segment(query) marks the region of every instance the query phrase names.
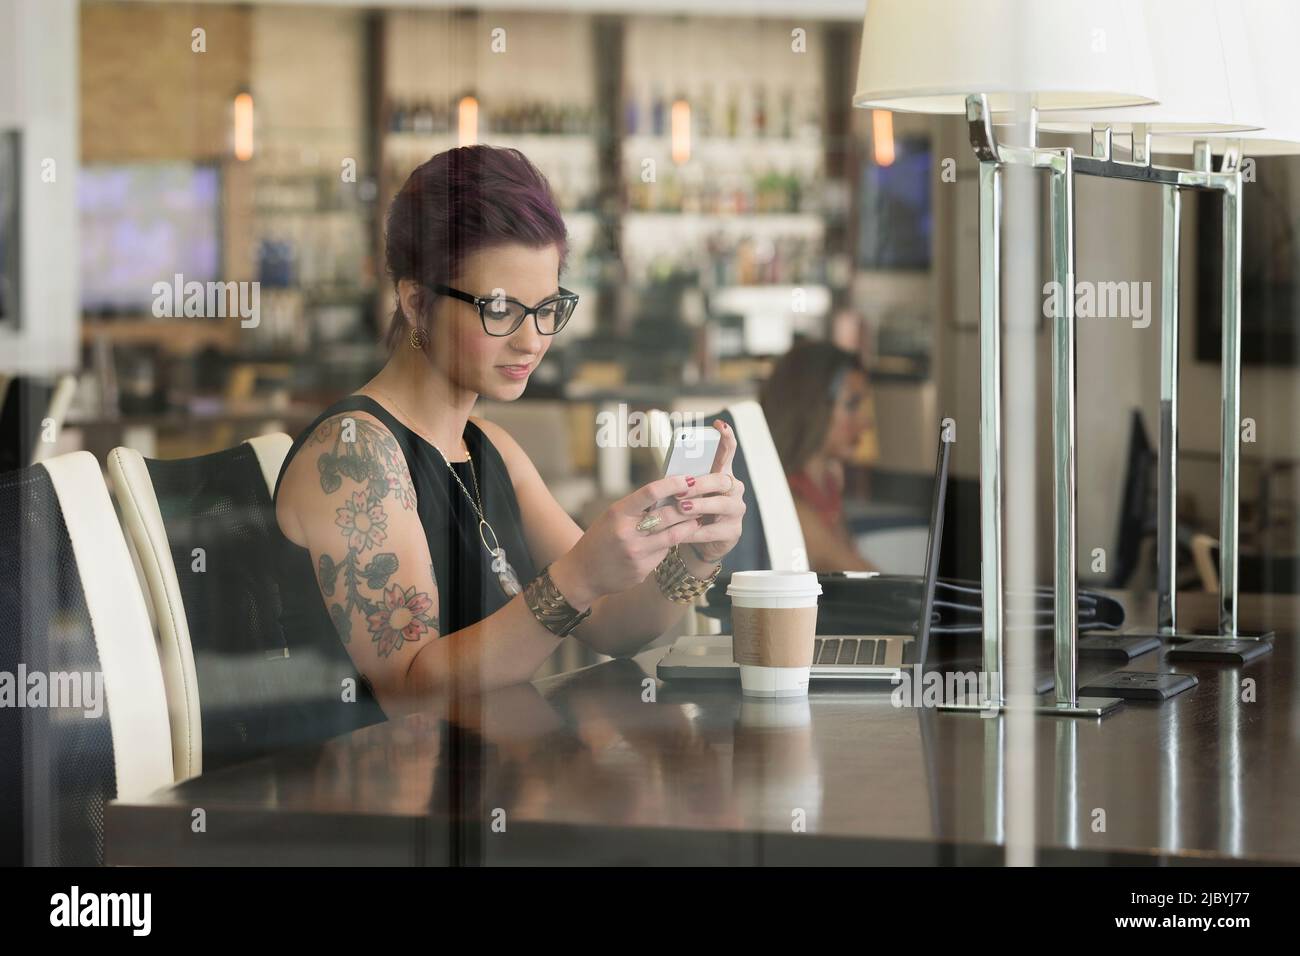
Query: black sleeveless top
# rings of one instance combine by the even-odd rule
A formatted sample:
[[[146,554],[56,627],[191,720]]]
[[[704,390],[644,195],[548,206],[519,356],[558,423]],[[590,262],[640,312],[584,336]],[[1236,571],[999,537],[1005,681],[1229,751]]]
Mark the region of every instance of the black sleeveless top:
[[[351,410],[372,415],[391,432],[404,456],[413,481],[417,512],[427,541],[438,591],[438,635],[446,635],[471,625],[492,614],[511,599],[501,585],[479,533],[479,520],[473,505],[449,472],[448,463],[436,448],[392,416],[381,404],[366,395],[351,395],[330,406],[297,437],[283,463],[275,490],[277,499],[281,480],[296,453],[326,419]],[[482,499],[482,509],[521,585],[526,585],[537,573],[523,533],[520,509],[505,462],[478,426],[468,421],[463,436],[473,462],[449,462],[471,496],[475,492],[474,473]],[[330,653],[345,649],[326,608],[309,551],[281,536],[283,552],[281,557],[282,625],[291,642],[296,635],[303,642],[326,642]],[[358,727],[385,719],[367,682],[358,675]]]

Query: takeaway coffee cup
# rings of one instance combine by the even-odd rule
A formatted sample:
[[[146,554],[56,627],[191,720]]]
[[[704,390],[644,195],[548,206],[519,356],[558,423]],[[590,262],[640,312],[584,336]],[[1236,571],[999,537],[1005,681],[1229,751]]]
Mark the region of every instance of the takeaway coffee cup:
[[[792,697],[806,695],[813,655],[818,599],[822,589],[814,572],[765,571],[739,571],[733,574],[727,589],[732,608],[733,660],[739,665],[743,695],[761,697]]]

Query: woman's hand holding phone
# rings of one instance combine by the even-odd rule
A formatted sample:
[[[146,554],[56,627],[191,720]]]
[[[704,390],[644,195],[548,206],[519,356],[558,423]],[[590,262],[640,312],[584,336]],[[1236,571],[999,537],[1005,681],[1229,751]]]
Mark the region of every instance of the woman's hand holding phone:
[[[732,429],[719,419],[714,426],[722,434],[709,472],[698,477],[690,475],[665,476],[640,487],[606,509],[568,553],[554,563],[551,576],[570,604],[581,611],[599,597],[635,587],[648,577],[673,545],[692,544],[698,552],[698,562],[716,563],[739,540],[741,519],[745,509],[741,496],[743,486],[729,474],[737,443]],[[659,524],[645,532],[636,527],[651,515],[659,517]],[[691,550],[685,549],[689,565]]]
[[[719,418],[713,426],[721,432],[721,438],[710,473],[697,479],[693,488],[695,500],[691,501],[688,513],[699,515],[701,526],[689,540],[700,561],[712,566],[733,549],[740,538],[743,516],[746,510],[743,498],[744,484],[732,474],[732,465],[737,447],[737,440],[733,429]]]

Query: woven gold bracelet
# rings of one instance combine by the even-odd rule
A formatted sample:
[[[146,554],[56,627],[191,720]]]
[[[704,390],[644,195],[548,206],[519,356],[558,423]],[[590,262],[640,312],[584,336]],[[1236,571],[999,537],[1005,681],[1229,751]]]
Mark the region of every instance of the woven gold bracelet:
[[[557,637],[564,637],[592,614],[590,606],[580,613],[570,605],[551,578],[548,565],[528,584],[524,591],[525,602],[536,619],[548,630]]]
[[[690,572],[680,554],[678,545],[674,545],[655,569],[656,582],[664,596],[675,603],[688,604],[712,586],[722,569],[721,561],[716,565],[711,575],[706,579],[698,578]]]

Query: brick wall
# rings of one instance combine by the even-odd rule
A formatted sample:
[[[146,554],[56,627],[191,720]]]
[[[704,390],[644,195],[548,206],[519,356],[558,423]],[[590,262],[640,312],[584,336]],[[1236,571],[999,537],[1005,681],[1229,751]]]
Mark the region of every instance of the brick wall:
[[[204,4],[94,3],[82,4],[80,39],[81,149],[83,162],[122,162],[148,160],[212,160],[230,152],[231,104],[236,94],[251,85],[250,7]],[[197,27],[206,31],[206,53],[192,52],[192,31]]]

